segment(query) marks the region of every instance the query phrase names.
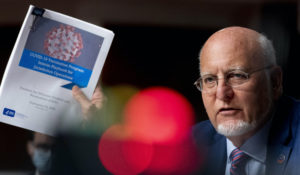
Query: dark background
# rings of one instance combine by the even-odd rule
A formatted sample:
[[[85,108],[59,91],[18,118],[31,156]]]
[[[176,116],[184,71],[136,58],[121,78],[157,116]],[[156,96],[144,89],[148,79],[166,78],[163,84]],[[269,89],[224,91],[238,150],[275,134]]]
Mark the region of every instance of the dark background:
[[[300,75],[299,32],[300,25],[299,12],[299,3],[295,0],[230,0],[226,1],[220,0],[99,0],[70,0],[60,1],[56,0],[48,1],[2,0],[0,7],[0,76],[1,78],[29,5],[30,4],[60,12],[104,27],[114,31],[115,37],[101,75],[102,84],[106,87],[111,87],[122,84],[127,84],[142,89],[153,86],[165,86],[176,90],[185,96],[192,104],[196,113],[198,122],[207,118],[202,104],[201,95],[192,84],[198,77],[198,53],[205,40],[214,32],[224,27],[236,25],[252,28],[267,35],[273,41],[277,55],[277,60],[284,70],[284,93],[300,99],[300,85],[298,76]],[[30,132],[26,130],[0,123],[0,171],[19,171],[33,169],[26,151],[26,141]]]

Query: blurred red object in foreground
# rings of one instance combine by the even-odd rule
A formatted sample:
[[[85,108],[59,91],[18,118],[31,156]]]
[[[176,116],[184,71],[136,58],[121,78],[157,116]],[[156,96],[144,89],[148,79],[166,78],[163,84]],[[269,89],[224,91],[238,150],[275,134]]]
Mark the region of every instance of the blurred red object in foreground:
[[[102,137],[99,144],[99,156],[103,164],[111,173],[119,175],[136,174],[142,173],[147,174],[188,174],[192,172],[201,165],[201,157],[196,150],[196,148],[190,136],[190,131],[194,121],[194,113],[191,104],[180,94],[173,90],[162,87],[152,87],[139,92],[131,98],[125,107],[124,114],[124,125],[114,125],[106,131]]]
[[[144,171],[149,165],[152,158],[153,151],[153,147],[151,143],[144,143],[140,141],[133,138],[129,135],[127,133],[122,125],[114,125],[107,130],[103,135],[99,143],[99,156],[103,164],[107,169],[107,170],[116,175],[127,175],[138,174]]]
[[[146,141],[157,142],[163,142],[161,143],[178,141],[182,139],[190,129],[191,126],[194,122],[194,114],[193,109],[191,105],[182,95],[175,91],[167,88],[161,87],[153,87],[141,91],[131,98],[127,104],[125,108],[124,114],[125,126],[129,132],[137,137]]]
[[[186,135],[186,137],[179,142],[175,143],[161,144],[154,144],[154,151],[151,163],[145,172],[146,175],[168,174],[177,175],[190,174],[199,169],[200,169],[202,162],[203,162],[201,154],[198,151],[190,135]]]

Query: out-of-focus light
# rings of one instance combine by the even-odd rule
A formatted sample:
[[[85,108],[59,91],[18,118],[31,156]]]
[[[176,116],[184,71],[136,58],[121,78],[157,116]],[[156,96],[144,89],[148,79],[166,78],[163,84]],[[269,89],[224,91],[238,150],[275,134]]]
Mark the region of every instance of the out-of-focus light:
[[[83,130],[78,130],[78,127],[74,128],[74,131],[79,132],[86,135],[92,135],[99,136],[99,133],[103,133],[106,129],[113,125],[121,123],[123,120],[123,113],[124,107],[130,98],[138,92],[138,88],[128,85],[119,85],[115,86],[102,86],[102,89],[104,97],[103,104],[102,108],[91,116],[91,121],[87,122]]]
[[[99,143],[99,156],[103,164],[107,170],[116,175],[129,175],[138,174],[144,171],[149,165],[152,159],[153,149],[153,145],[150,143],[144,143],[134,138],[128,134],[122,125],[114,125],[108,129],[102,136]]]
[[[201,166],[201,155],[198,153],[190,135],[191,127],[194,123],[194,113],[191,104],[180,94],[174,90],[163,87],[154,87],[143,90],[132,96],[124,108],[123,117],[123,123],[119,125],[114,125],[105,132],[99,142],[99,156],[104,166],[112,173],[118,175],[122,175],[137,174],[141,173],[150,175],[163,174],[188,174]]]
[[[194,113],[192,107],[188,101],[180,94],[173,90],[163,87],[153,87],[141,91],[131,98],[125,108],[124,115],[125,126],[127,130],[136,136],[136,137],[146,141],[161,143],[172,142],[181,140],[187,133],[190,129],[194,121]]]
[[[124,107],[127,103],[130,98],[138,92],[138,89],[132,86],[126,85],[117,85],[119,86],[107,87],[106,87],[104,92],[107,99],[104,104],[102,111],[101,117],[105,116],[106,120],[106,123],[111,125],[114,124],[119,123],[123,121],[123,115]]]
[[[179,175],[186,174],[190,174],[201,168],[203,160],[202,159],[202,155],[198,151],[191,137],[188,135],[179,142],[174,143],[162,144],[154,144],[154,150],[153,157],[150,165],[147,169],[144,174],[149,175],[166,174]]]

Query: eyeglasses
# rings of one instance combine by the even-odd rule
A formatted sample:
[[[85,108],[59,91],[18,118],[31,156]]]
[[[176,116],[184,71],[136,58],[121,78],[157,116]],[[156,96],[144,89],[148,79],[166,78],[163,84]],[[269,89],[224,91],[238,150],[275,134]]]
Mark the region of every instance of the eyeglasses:
[[[269,66],[263,67],[250,72],[245,72],[241,70],[237,69],[236,70],[232,70],[226,73],[224,77],[225,83],[226,85],[235,88],[233,87],[237,87],[243,84],[249,80],[250,79],[250,75],[256,72],[262,71],[263,70],[268,69],[274,67],[271,65]],[[221,79],[215,75],[209,74],[204,75],[199,77],[194,84],[200,92],[209,93],[215,92],[216,88],[218,84],[218,80]]]

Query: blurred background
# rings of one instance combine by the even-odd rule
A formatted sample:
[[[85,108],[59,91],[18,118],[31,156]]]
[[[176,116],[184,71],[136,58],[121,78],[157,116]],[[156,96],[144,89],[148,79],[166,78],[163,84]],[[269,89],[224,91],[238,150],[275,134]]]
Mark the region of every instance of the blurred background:
[[[109,29],[115,33],[115,37],[101,75],[101,84],[108,99],[114,95],[122,94],[122,99],[127,99],[140,90],[151,87],[162,86],[174,90],[186,98],[192,105],[195,115],[195,123],[207,119],[203,106],[200,92],[192,85],[199,75],[197,58],[199,50],[207,38],[216,31],[222,28],[235,25],[249,27],[265,34],[273,41],[277,55],[277,61],[282,66],[284,73],[284,93],[300,99],[300,83],[298,83],[300,72],[299,34],[300,30],[300,1],[294,0],[142,0],[53,0],[49,1],[43,0],[0,0],[0,78],[2,76],[14,44],[26,13],[30,4],[62,13]],[[33,167],[26,151],[26,143],[28,139],[29,131],[0,123],[0,173],[31,171]],[[93,141],[84,141],[97,145],[99,137]],[[71,138],[71,145],[76,143],[76,139]],[[96,158],[98,152],[91,152]],[[77,149],[86,149],[83,145]]]

